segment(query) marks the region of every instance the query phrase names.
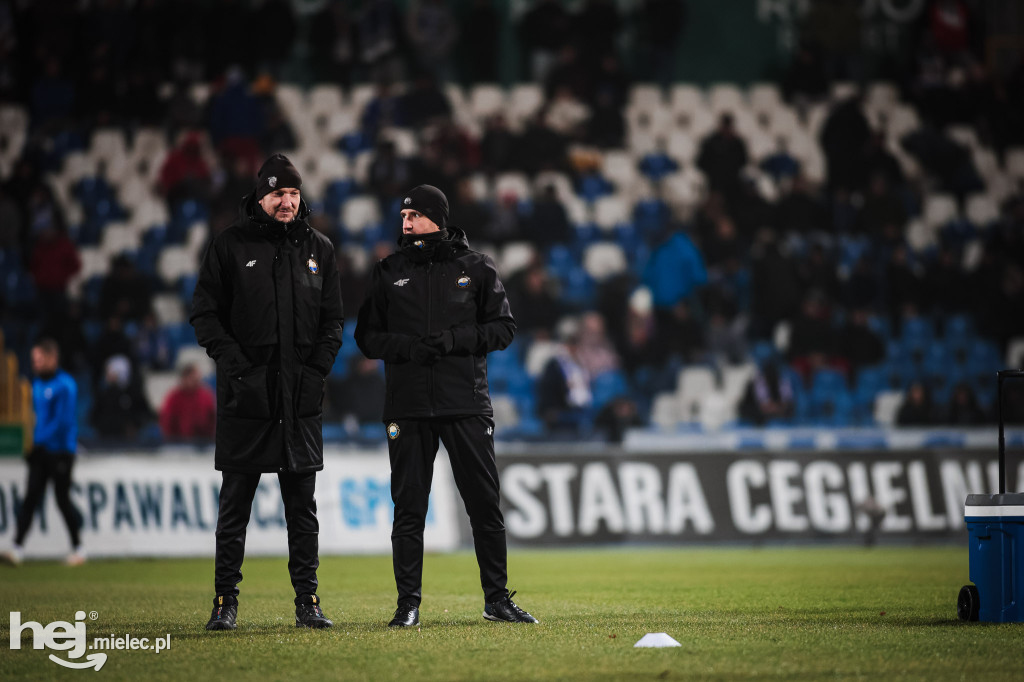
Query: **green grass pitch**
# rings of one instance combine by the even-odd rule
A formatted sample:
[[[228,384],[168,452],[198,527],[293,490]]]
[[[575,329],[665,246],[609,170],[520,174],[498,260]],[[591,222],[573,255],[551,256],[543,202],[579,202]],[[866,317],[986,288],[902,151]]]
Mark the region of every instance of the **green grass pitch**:
[[[325,631],[296,630],[285,559],[252,558],[244,564],[238,631],[207,634],[203,628],[211,605],[212,560],[97,560],[79,568],[35,562],[0,572],[0,611],[22,611],[22,622],[73,621],[75,611],[96,612],[96,620],[85,620],[89,638],[108,635],[146,637],[171,635],[170,649],[157,655],[150,651],[112,651],[100,672],[62,669],[47,659],[48,651],[31,649],[31,633],[24,633],[22,649],[10,651],[7,613],[0,614],[0,679],[307,680],[498,680],[819,679],[1020,680],[1024,677],[1024,624],[961,624],[955,617],[956,592],[968,581],[967,548],[851,548],[515,550],[510,553],[510,587],[520,591],[515,600],[541,620],[539,627],[484,622],[475,561],[471,553],[426,556],[421,628],[402,631],[387,630],[394,597],[390,557],[324,557],[319,573],[323,606],[336,627]],[[635,649],[632,645],[647,632],[666,632],[682,644],[679,648]]]

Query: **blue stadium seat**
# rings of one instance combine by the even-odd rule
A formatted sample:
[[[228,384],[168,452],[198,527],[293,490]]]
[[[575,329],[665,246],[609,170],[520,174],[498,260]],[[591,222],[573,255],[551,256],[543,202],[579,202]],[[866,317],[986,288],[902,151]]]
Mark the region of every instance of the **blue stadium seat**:
[[[567,246],[560,244],[554,244],[549,248],[547,262],[549,267],[556,273],[565,272],[579,264],[574,257],[571,249]]]
[[[847,390],[847,384],[845,376],[840,371],[828,368],[822,368],[815,371],[812,377],[811,386],[811,391],[817,393],[823,394],[834,393],[840,393]]]
[[[943,336],[944,340],[949,347],[962,347],[966,348],[974,338],[974,327],[972,318],[968,315],[962,314],[948,316],[944,322],[943,331]]]
[[[610,370],[593,377],[591,381],[591,390],[593,398],[593,407],[595,411],[599,410],[612,400],[618,397],[629,396],[629,387],[625,374],[618,370]]]
[[[576,183],[576,193],[585,200],[591,202],[608,195],[614,191],[614,186],[606,179],[597,172],[589,172],[580,176]]]
[[[643,234],[649,236],[660,233],[670,220],[671,214],[666,202],[656,199],[647,199],[636,202],[633,214],[635,227]]]

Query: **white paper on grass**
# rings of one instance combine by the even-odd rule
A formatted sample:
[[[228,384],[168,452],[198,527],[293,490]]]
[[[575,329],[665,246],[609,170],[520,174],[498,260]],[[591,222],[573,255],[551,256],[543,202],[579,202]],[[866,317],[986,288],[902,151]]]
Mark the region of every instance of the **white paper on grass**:
[[[646,633],[633,647],[650,648],[677,647],[682,645],[666,633]]]

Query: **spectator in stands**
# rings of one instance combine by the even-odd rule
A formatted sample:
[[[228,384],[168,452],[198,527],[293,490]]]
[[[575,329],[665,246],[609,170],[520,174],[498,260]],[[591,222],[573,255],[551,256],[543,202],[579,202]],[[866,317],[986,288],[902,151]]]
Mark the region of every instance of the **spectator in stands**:
[[[902,241],[907,215],[900,197],[893,190],[893,186],[887,178],[886,174],[877,172],[871,176],[861,211],[861,224],[865,233],[874,241],[885,245],[892,246]]]
[[[986,187],[975,167],[969,150],[933,126],[926,123],[904,136],[900,142],[904,149],[918,161],[924,170],[933,175],[939,180],[943,191],[955,194],[960,197],[972,192],[983,191]]]
[[[251,149],[250,154],[259,155],[258,144],[265,126],[264,108],[258,97],[252,92],[243,72],[236,67],[228,72],[223,88],[211,94],[208,105],[209,129],[212,143],[218,150],[246,148]]]
[[[576,18],[576,26],[580,37],[581,57],[585,64],[598,64],[607,54],[614,56],[617,50],[617,39],[623,22],[614,0],[586,0]]]
[[[680,37],[687,23],[688,11],[686,0],[644,0],[635,13],[639,39],[634,43],[645,50],[640,80],[658,82],[663,87],[668,87],[673,77],[677,50]]]
[[[357,430],[353,427],[380,423],[381,408],[386,398],[385,380],[379,360],[365,358],[361,353],[348,358],[348,372],[340,380],[332,374],[327,379],[327,408],[324,418],[345,423],[351,432]]]
[[[929,391],[923,383],[915,381],[907,389],[904,400],[897,413],[896,422],[897,426],[906,426],[925,427],[937,424],[935,409],[932,403]]]
[[[946,412],[942,421],[945,425],[956,426],[975,426],[990,423],[988,416],[979,404],[975,393],[969,384],[961,382],[954,386]]]
[[[387,215],[392,203],[405,187],[410,184],[410,178],[413,171],[412,165],[409,159],[399,156],[392,140],[382,139],[377,142],[376,150],[368,170],[366,183],[377,199],[382,215]]]
[[[347,0],[329,0],[312,18],[310,25],[309,47],[311,55],[310,63],[319,69],[316,81],[327,82],[334,82],[344,87],[351,85],[357,58],[356,26],[353,20],[354,11]]]
[[[905,178],[900,161],[888,150],[886,137],[883,131],[876,130],[871,133],[865,154],[864,165],[865,176],[868,181],[869,192],[876,177],[881,176],[885,183],[886,188],[892,191],[904,186]]]
[[[863,308],[857,308],[850,311],[846,324],[839,332],[837,354],[848,363],[851,376],[856,374],[859,369],[881,363],[885,358],[886,349],[883,340],[869,325],[869,311]]]
[[[98,313],[101,319],[108,319],[116,316],[125,321],[141,321],[152,309],[152,292],[147,278],[139,271],[131,257],[126,254],[119,254],[111,259],[110,272],[104,280],[100,292]]]
[[[845,281],[842,285],[842,300],[847,308],[869,310],[874,309],[879,299],[878,267],[869,256],[865,255],[857,259]]]
[[[149,312],[143,318],[136,334],[134,341],[135,356],[140,367],[152,370],[167,370],[171,365],[172,358],[171,341],[166,328],[161,326],[154,312]]]
[[[834,301],[838,298],[840,285],[836,263],[833,256],[819,243],[812,243],[804,258],[798,260],[796,265],[802,289],[808,291],[814,290],[822,293],[827,301]]]
[[[619,59],[610,48],[605,48],[604,53],[595,59],[596,67],[588,98],[586,103],[595,108],[602,106],[621,112],[626,106],[629,94],[630,80],[625,72]],[[588,40],[587,45],[594,41]]]
[[[746,143],[738,134],[735,128],[732,114],[727,112],[720,115],[717,129],[702,140],[696,162],[698,167],[705,173],[711,190],[721,192],[728,197],[734,197],[739,194],[740,172],[749,160]]]
[[[204,200],[209,196],[211,177],[211,169],[204,152],[202,134],[197,131],[191,131],[184,134],[180,144],[169,152],[160,170],[159,177],[159,187],[170,206],[189,198]]]
[[[545,170],[564,170],[567,164],[567,155],[568,141],[564,136],[552,129],[548,128],[545,122],[545,110],[543,106],[536,114],[527,121],[526,128],[521,138],[520,155],[520,162],[523,169],[529,174],[534,175]]]
[[[76,89],[73,83],[64,76],[60,60],[51,56],[46,60],[43,76],[36,81],[32,87],[30,99],[31,123],[33,129],[52,132],[69,123],[74,112]]]
[[[741,419],[759,426],[763,426],[773,420],[788,420],[792,418],[795,408],[795,387],[790,377],[782,373],[776,360],[769,360],[760,367],[747,386],[738,408]]]
[[[405,124],[419,131],[430,125],[451,117],[452,109],[448,97],[439,85],[437,77],[431,71],[423,71],[417,75],[410,90],[402,96],[400,106],[405,115]]]
[[[495,245],[501,246],[511,241],[516,241],[522,238],[522,222],[519,212],[519,198],[513,192],[504,192],[497,200],[491,213],[491,220],[484,225],[481,231],[481,241]]]
[[[500,42],[501,18],[498,12],[490,0],[473,0],[463,17],[462,25],[470,28],[460,32],[460,46],[463,54],[462,77],[464,83],[489,83],[498,81],[498,58]]]
[[[825,156],[829,189],[834,190],[841,187],[851,191],[858,191],[863,187],[866,179],[865,155],[871,135],[871,130],[861,107],[861,100],[858,95],[834,104],[820,132],[820,142]]]
[[[822,99],[828,95],[828,78],[825,72],[824,65],[816,48],[806,40],[802,39],[782,80],[782,89],[785,99],[801,109],[805,107],[808,102]]]
[[[710,286],[708,292],[713,294],[706,306],[707,325],[705,334],[708,360],[717,365],[734,365],[744,363],[748,356],[746,336],[748,320],[745,316],[736,314],[735,305],[726,295],[719,293],[717,287]]]
[[[563,313],[563,309],[557,294],[555,282],[549,274],[542,261],[538,260],[509,276],[507,296],[516,319],[517,331],[522,334],[532,334],[535,338],[548,337],[550,333]]]
[[[481,152],[482,170],[493,175],[501,172],[513,170],[519,166],[519,137],[508,126],[507,120],[503,114],[499,112],[487,118],[484,124],[484,133],[481,142]]]
[[[546,105],[545,125],[556,133],[567,138],[574,139],[582,137],[584,123],[590,118],[590,110],[576,95],[573,88],[566,85],[559,85]]]
[[[577,335],[576,360],[590,377],[594,377],[606,372],[618,369],[620,365],[620,361],[612,343],[606,332],[604,321],[599,313],[589,311],[583,313],[579,319]]]
[[[668,352],[667,345],[668,339],[663,335],[658,333],[657,323],[653,314],[653,305],[650,291],[644,287],[640,287],[629,297],[626,310],[624,327],[621,338],[615,339],[618,353],[621,359],[623,368],[635,379],[639,370],[655,371],[664,364]]]
[[[802,288],[796,267],[792,259],[781,250],[775,232],[769,229],[761,229],[757,235],[757,240],[752,251],[751,277],[753,329],[754,338],[765,338],[771,335],[777,323],[793,317],[799,309]]]
[[[961,265],[962,255],[958,250],[947,244],[941,247],[936,258],[927,266],[924,277],[923,288],[926,295],[925,311],[934,311],[940,315],[968,311],[976,299],[970,287],[970,280]]]
[[[31,273],[37,290],[43,321],[59,323],[66,318],[68,307],[68,285],[81,269],[81,260],[76,246],[64,231],[59,229],[53,223],[45,223],[37,233],[30,260]]]
[[[192,96],[191,89],[191,82],[182,78],[174,81],[172,93],[163,106],[163,125],[169,139],[174,139],[183,133],[201,128],[203,124],[203,112],[199,105]]]
[[[599,91],[596,96],[592,111],[585,125],[586,129],[585,141],[590,144],[603,149],[617,149],[622,148],[626,130],[626,123],[621,108],[613,101],[611,93],[604,91]]]
[[[259,144],[262,155],[268,155],[279,152],[291,151],[298,148],[298,141],[291,125],[284,113],[273,98],[271,91],[267,101],[264,105],[265,121],[259,140]],[[251,156],[246,160],[251,161]]]
[[[215,411],[215,399],[212,391],[204,384],[197,366],[190,363],[181,367],[179,384],[168,393],[160,409],[159,420],[161,432],[166,441],[211,441],[214,436],[216,416]]]
[[[445,0],[411,0],[406,10],[406,33],[419,68],[441,81],[447,82],[452,80],[452,55],[459,33],[459,27],[453,12]]]
[[[666,310],[655,309],[655,320],[660,342],[664,343],[672,361],[688,364],[702,361],[706,355],[706,347],[705,326],[698,317],[691,302],[687,300],[679,300],[670,308]]]
[[[545,82],[562,47],[573,40],[573,20],[559,0],[535,0],[532,7],[523,14],[518,28],[519,42],[525,48],[524,53],[528,56],[532,81]]]
[[[360,118],[360,125],[362,132],[368,140],[375,142],[381,130],[392,126],[401,127],[406,126],[406,117],[401,97],[393,93],[391,84],[387,81],[380,81],[377,85],[374,97],[367,102]]]
[[[775,223],[782,232],[792,232],[805,237],[813,233],[828,231],[830,221],[825,207],[816,195],[806,177],[799,174],[793,181],[789,191],[784,194],[777,204],[776,209]]]
[[[586,425],[586,421],[593,404],[593,396],[590,385],[591,377],[580,363],[578,356],[578,339],[574,331],[568,335],[559,351],[547,363],[537,384],[537,407],[538,415],[552,435],[579,435]]]
[[[360,61],[366,70],[367,80],[396,82],[401,79],[402,71],[401,53],[404,38],[400,12],[394,0],[368,0],[363,3],[357,19],[357,43],[360,49]]]
[[[836,350],[836,335],[831,322],[831,312],[828,306],[828,301],[823,292],[812,290],[805,295],[800,314],[792,321],[788,353],[790,363],[806,377],[810,377],[817,369],[829,366],[833,363]]]
[[[615,396],[600,409],[594,419],[594,425],[596,430],[604,433],[606,441],[613,444],[622,444],[627,429],[631,427],[641,427],[646,423],[640,414],[636,402],[627,396]]]
[[[128,357],[123,355],[116,355],[107,359],[104,368],[104,379],[93,406],[90,421],[100,436],[113,439],[132,439],[138,436],[141,431],[155,416],[132,371],[132,364]]]
[[[544,187],[538,196],[534,198],[532,213],[523,225],[523,236],[540,249],[546,249],[555,244],[567,244],[571,242],[574,236],[575,229],[569,221],[568,215],[564,206],[557,196],[556,189],[552,183]]]
[[[93,374],[93,385],[98,388],[102,383],[107,362],[111,357],[118,356],[128,357],[134,362],[133,347],[124,330],[124,322],[121,317],[113,315],[104,319],[102,331],[89,350],[89,361]]]
[[[801,173],[801,164],[789,151],[788,139],[782,135],[776,137],[776,149],[761,160],[759,167],[777,183],[795,178]]]
[[[654,250],[644,270],[643,281],[652,293],[656,316],[661,316],[672,309],[678,302],[686,300],[707,282],[707,274],[703,257],[689,236],[683,230],[675,230],[668,239]]]
[[[4,186],[0,185],[0,250],[9,255],[15,253],[20,260],[20,254],[22,235],[22,209]]]
[[[922,269],[911,259],[907,248],[903,243],[895,245],[886,268],[885,280],[887,287],[887,295],[884,300],[888,303],[888,312],[892,321],[897,321],[904,310],[908,308],[920,309],[924,301],[925,293]]]

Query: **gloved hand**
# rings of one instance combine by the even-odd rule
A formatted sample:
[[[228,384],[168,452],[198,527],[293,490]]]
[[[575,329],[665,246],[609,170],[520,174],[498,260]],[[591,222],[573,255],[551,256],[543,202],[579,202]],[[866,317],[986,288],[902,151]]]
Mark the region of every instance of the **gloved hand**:
[[[420,365],[427,366],[434,364],[439,356],[439,352],[432,346],[428,344],[424,338],[418,338],[412,344],[410,351],[410,359],[414,362]]]
[[[447,356],[452,352],[454,345],[454,333],[450,330],[446,330],[441,332],[436,332],[424,338],[424,342],[430,347],[436,350],[439,356]]]

